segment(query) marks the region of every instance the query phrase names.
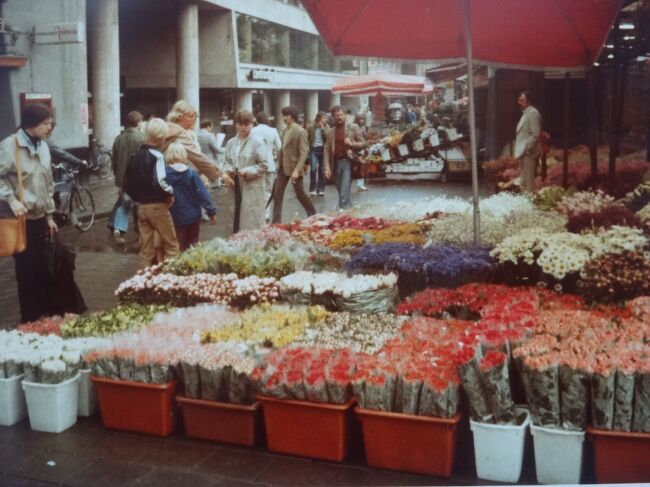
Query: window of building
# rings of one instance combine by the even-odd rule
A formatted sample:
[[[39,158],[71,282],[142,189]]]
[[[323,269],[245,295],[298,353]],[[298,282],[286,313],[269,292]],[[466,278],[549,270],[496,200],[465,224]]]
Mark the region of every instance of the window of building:
[[[239,62],[276,66],[289,67],[299,69],[332,71],[334,67],[334,60],[319,36],[296,30],[277,24],[246,15],[237,14],[237,32],[239,48]]]

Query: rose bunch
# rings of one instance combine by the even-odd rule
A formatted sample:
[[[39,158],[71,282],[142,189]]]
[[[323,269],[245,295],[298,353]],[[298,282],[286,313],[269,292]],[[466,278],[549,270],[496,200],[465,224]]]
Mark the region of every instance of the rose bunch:
[[[513,355],[524,375],[527,397],[534,423],[538,425],[560,427],[571,429],[583,429],[590,421],[596,428],[649,431],[650,425],[646,420],[650,405],[648,398],[637,386],[645,384],[648,358],[650,354],[650,347],[646,343],[646,325],[614,309],[600,311],[579,310],[575,311],[558,310],[542,312],[537,319],[536,334],[533,338],[514,350]]]
[[[63,316],[58,316],[44,317],[36,321],[25,323],[18,325],[16,329],[25,333],[34,333],[42,335],[47,335],[52,334],[61,336],[61,325],[67,321],[74,319],[77,316],[73,314],[67,314]]]

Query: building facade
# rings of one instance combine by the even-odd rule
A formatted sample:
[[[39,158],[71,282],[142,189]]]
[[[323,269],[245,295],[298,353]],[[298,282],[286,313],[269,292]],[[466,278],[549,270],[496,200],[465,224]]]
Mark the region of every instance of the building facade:
[[[26,99],[36,100],[40,96],[50,97],[56,116],[55,142],[67,148],[87,147],[90,135],[107,148],[119,133],[123,117],[132,109],[163,118],[175,100],[186,99],[199,109],[201,118],[210,118],[227,130],[231,127],[233,114],[238,110],[266,111],[281,128],[280,108],[287,105],[297,106],[307,121],[313,119],[317,112],[342,102],[340,97],[331,93],[332,83],[341,76],[382,71],[423,74],[427,63],[386,62],[375,59],[335,59],[324,44],[307,13],[297,0],[0,0],[0,15],[7,34],[0,38],[0,136],[5,136],[16,128],[21,108]],[[352,106],[369,103],[365,99],[349,98],[342,103]]]

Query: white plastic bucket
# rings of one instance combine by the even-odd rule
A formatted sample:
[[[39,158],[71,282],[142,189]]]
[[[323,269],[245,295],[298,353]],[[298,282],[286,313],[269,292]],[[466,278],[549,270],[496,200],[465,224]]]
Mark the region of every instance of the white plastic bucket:
[[[523,459],[525,439],[530,420],[528,411],[521,410],[527,414],[521,425],[504,425],[483,423],[470,420],[470,426],[473,433],[476,468],[478,478],[494,481],[514,483],[518,482],[521,474]]]
[[[98,403],[96,389],[91,379],[91,370],[87,369],[83,369],[79,371],[80,379],[79,386],[78,409],[78,416],[83,417],[88,417],[94,415],[97,411],[98,407]]]
[[[6,379],[0,379],[0,425],[5,426],[11,426],[23,420],[27,415],[27,411],[25,397],[21,384],[24,376],[21,375]]]
[[[77,420],[79,385],[80,377],[78,373],[72,378],[58,384],[45,384],[23,381],[30,423],[32,430],[44,432],[59,433],[74,425]]]
[[[544,484],[579,484],[582,469],[583,447],[585,431],[572,431],[531,425],[531,430],[533,437],[535,455],[537,482]]]

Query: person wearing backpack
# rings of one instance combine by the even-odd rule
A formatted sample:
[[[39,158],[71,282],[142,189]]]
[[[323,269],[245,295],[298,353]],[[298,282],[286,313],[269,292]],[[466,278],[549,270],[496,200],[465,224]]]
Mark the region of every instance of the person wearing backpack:
[[[174,193],[173,189],[166,180],[166,169],[163,155],[160,151],[168,134],[167,123],[161,119],[153,119],[147,125],[145,133],[145,142],[130,159],[124,174],[123,189],[130,198],[138,204],[138,219],[141,243],[140,254],[140,267],[145,268],[153,264],[156,258],[154,236],[156,232],[160,237],[164,258],[168,258],[178,253],[179,247],[173,222],[169,210],[174,201]]]
[[[179,143],[171,143],[165,152],[166,172],[166,180],[174,190],[174,202],[169,210],[173,220],[177,239],[182,252],[199,241],[201,218],[201,208],[205,209],[212,225],[216,225],[216,214],[217,210],[208,191],[197,172],[187,165],[188,157],[186,149]]]

